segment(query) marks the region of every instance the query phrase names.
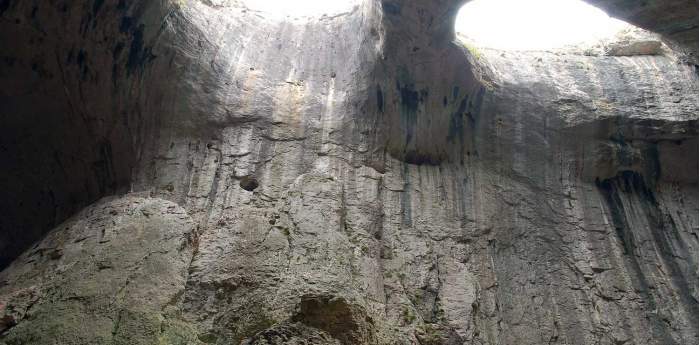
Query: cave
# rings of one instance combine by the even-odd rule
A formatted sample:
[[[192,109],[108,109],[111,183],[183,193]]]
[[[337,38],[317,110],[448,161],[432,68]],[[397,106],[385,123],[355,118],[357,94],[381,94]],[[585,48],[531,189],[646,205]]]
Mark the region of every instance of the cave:
[[[526,49],[494,47],[457,32],[458,16],[471,8],[469,0],[376,0],[285,2],[242,0],[98,0],[82,1],[0,0],[0,228],[0,344],[568,344],[698,344],[698,2],[686,0],[585,0],[588,5],[623,24],[626,30],[590,42]],[[505,21],[506,30],[519,30],[514,23]]]

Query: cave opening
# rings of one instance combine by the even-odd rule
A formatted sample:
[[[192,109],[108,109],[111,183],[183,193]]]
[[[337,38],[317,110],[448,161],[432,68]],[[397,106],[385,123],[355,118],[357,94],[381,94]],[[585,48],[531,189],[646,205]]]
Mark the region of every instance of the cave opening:
[[[473,0],[466,3],[460,10],[456,18],[455,29],[458,38],[480,47],[507,50],[546,50],[591,43],[604,39],[610,38],[623,31],[634,27],[629,24],[609,16],[603,11],[581,0]]]

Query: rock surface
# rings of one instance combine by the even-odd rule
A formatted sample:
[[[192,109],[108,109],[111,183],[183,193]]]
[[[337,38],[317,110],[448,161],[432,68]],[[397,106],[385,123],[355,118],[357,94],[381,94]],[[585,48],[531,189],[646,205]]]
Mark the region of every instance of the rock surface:
[[[591,56],[561,52],[511,53],[467,47],[454,40],[453,23],[460,1],[362,1],[346,12],[315,18],[269,18],[234,1],[170,1],[128,2],[107,0],[77,5],[0,1],[0,37],[19,48],[4,53],[0,84],[25,83],[0,93],[12,135],[0,143],[9,170],[4,175],[0,247],[10,265],[0,275],[0,344],[296,344],[689,344],[698,342],[698,70],[665,55]],[[60,225],[71,213],[107,194],[122,195],[94,203]],[[16,255],[51,225],[54,229],[20,256]],[[647,26],[666,36],[665,26]]]
[[[127,195],[113,200],[102,200],[85,209],[50,233],[0,274],[0,312],[3,322],[0,326],[4,342],[11,344],[140,344],[169,343],[187,330],[178,324],[176,305],[185,288],[188,267],[192,258],[195,223],[182,208],[169,201]]]
[[[665,55],[679,61],[684,61],[687,57],[681,52],[675,51],[667,46],[660,35],[656,34],[634,27],[630,25],[613,36],[601,39],[597,41],[570,46],[552,51],[556,53],[562,53],[592,56],[631,56],[654,55]],[[460,35],[461,40],[470,45],[474,45],[474,42]]]
[[[664,36],[676,49],[681,50],[687,55],[687,61],[698,65],[698,2],[682,0],[588,0],[586,1],[602,9],[612,16],[631,23],[645,29],[654,31]]]

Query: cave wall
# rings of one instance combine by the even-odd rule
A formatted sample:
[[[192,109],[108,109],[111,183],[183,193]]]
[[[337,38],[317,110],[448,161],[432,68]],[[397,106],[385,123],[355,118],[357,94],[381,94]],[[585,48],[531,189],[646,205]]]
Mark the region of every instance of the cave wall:
[[[618,18],[642,28],[662,34],[668,42],[684,55],[687,62],[693,64],[698,65],[698,2],[679,0],[652,1],[640,0],[631,1],[623,0],[590,0],[589,3],[602,9],[611,16]]]
[[[460,1],[364,1],[340,14],[314,19],[270,19],[233,1],[106,1],[78,4],[3,1],[0,5],[2,40],[18,48],[4,52],[0,84],[20,86],[2,89],[2,115],[11,130],[2,139],[4,174],[0,248],[6,262],[17,259],[0,274],[0,344],[80,343],[291,344],[304,340],[332,344],[544,344],[684,344],[697,342],[698,116],[697,69],[666,56],[587,56],[547,53],[509,53],[469,48],[453,41],[453,23]],[[664,26],[675,19],[671,13],[667,22],[648,22],[648,28],[676,39]],[[612,14],[628,5],[608,2]],[[629,14],[630,21],[642,20],[642,14]]]
[[[0,107],[4,132],[0,139],[2,154],[2,194],[0,208],[4,216],[0,222],[0,266],[5,266],[53,227],[100,197],[127,192],[130,187],[133,166],[138,159],[144,141],[152,132],[154,118],[146,108],[155,99],[145,95],[154,83],[145,79],[145,66],[153,57],[148,46],[171,4],[156,2],[128,4],[124,1],[93,1],[72,4],[64,1],[1,1],[0,8],[2,53]]]

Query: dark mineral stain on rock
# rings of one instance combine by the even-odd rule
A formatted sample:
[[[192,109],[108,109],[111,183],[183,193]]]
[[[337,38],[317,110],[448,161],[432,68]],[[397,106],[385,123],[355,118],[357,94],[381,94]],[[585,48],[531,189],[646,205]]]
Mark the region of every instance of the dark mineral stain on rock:
[[[112,54],[114,59],[117,59],[125,46],[123,42],[118,42],[115,46],[113,50],[113,54]]]
[[[386,13],[392,15],[399,15],[401,12],[401,6],[399,3],[389,2],[384,2],[382,5],[385,12]]]
[[[145,63],[156,57],[151,54],[151,50],[144,46],[144,41],[143,36],[144,26],[140,25],[133,33],[133,35],[129,51],[128,59],[126,64],[127,68],[127,73],[130,74],[142,69]]]
[[[121,18],[119,29],[121,33],[126,33],[128,32],[132,29],[133,25],[133,18],[132,18],[128,16],[125,16]]]
[[[396,86],[399,93],[400,109],[400,114],[402,122],[405,127],[405,142],[408,143],[413,139],[416,128],[418,107],[421,101],[420,97],[420,93],[416,91],[413,84],[403,84],[399,81],[397,81]]]
[[[94,0],[92,10],[93,16],[97,14],[101,8],[104,3],[104,0]]]
[[[419,92],[415,90],[413,84],[401,84],[398,80],[396,85],[400,95],[400,101],[403,108],[407,112],[417,112],[419,103],[420,103]]]
[[[376,93],[377,105],[377,109],[378,109],[380,113],[384,111],[384,98],[382,90],[380,86],[378,84],[377,86]]]
[[[1,0],[0,3],[0,15],[1,15],[9,8],[11,1],[12,0]]]
[[[448,141],[452,142],[458,137],[461,144],[463,144],[464,140],[464,118],[467,105],[467,98],[465,97],[460,103],[459,107],[456,111],[452,113],[450,120],[448,135]]]
[[[442,160],[440,158],[440,154],[431,154],[420,152],[416,150],[409,150],[404,153],[404,158],[403,160],[407,163],[417,165],[431,165],[435,166],[440,164]]]

